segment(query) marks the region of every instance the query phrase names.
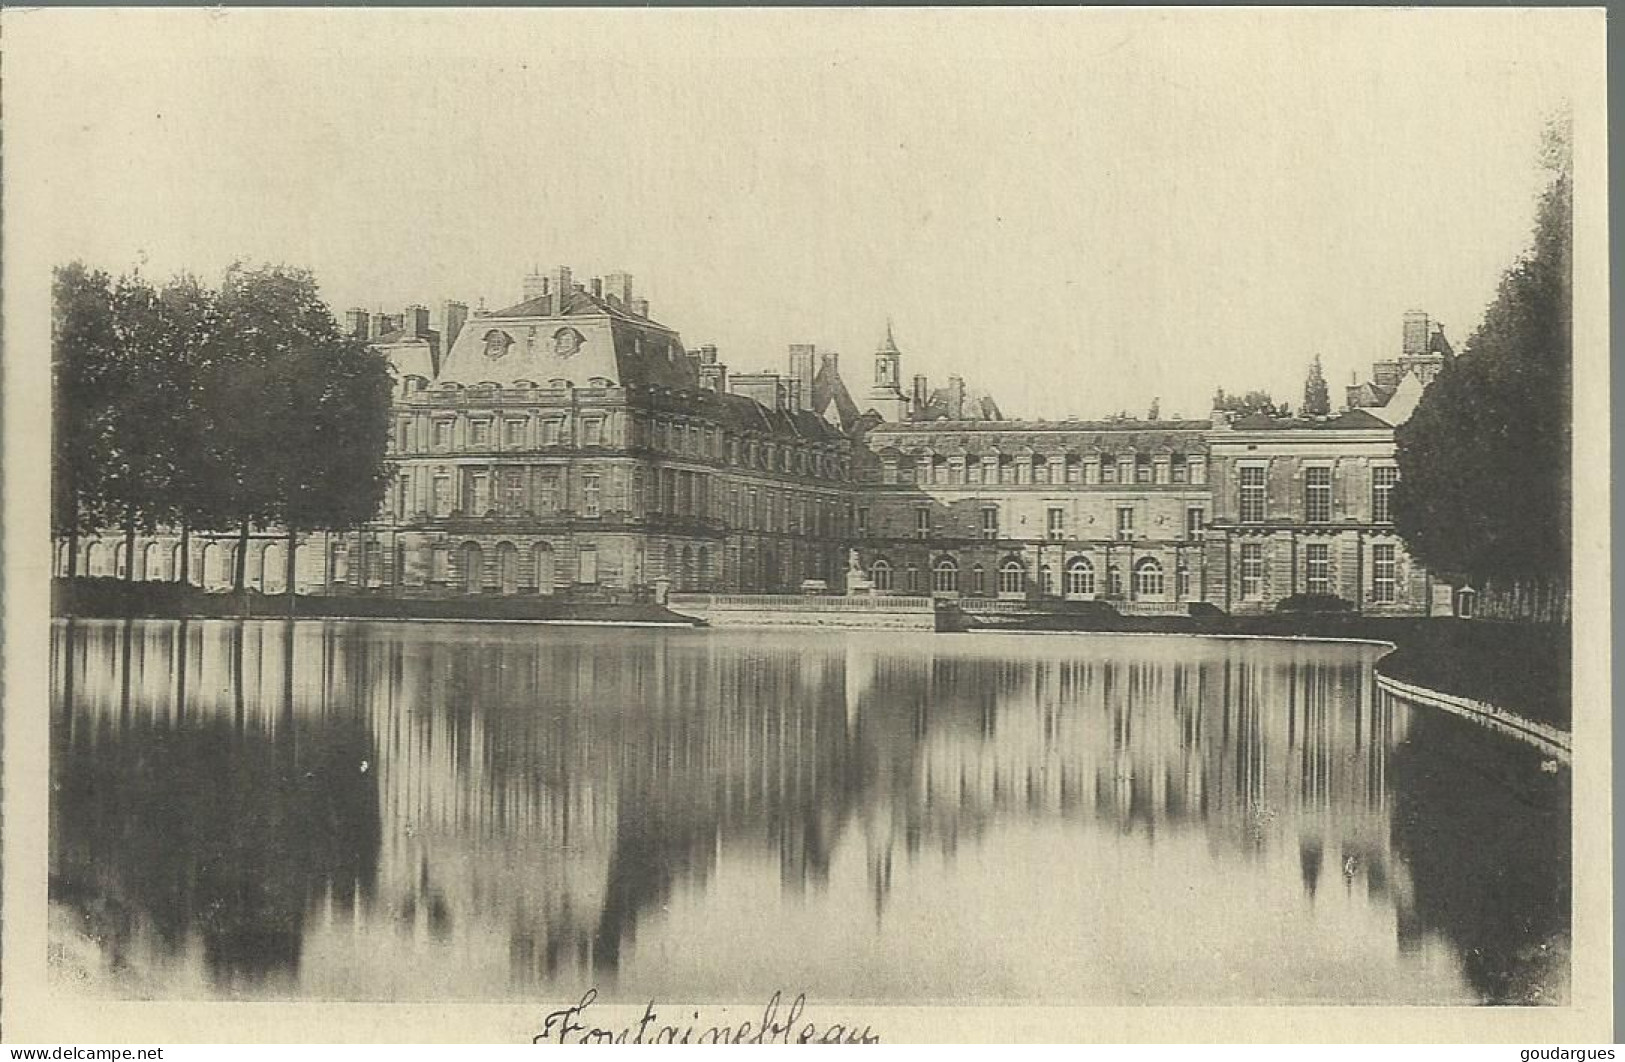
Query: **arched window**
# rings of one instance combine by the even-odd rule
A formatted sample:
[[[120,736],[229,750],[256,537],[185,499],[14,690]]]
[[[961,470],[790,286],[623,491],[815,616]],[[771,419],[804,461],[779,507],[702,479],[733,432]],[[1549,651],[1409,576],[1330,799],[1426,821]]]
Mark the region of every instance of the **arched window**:
[[[484,563],[483,550],[477,542],[470,541],[465,544],[462,551],[464,588],[466,593],[480,593],[484,586]]]
[[[1123,592],[1121,570],[1117,565],[1111,565],[1108,570],[1108,592],[1110,597],[1120,598]]]
[[[1018,560],[1012,558],[1002,564],[999,571],[999,593],[1004,594],[1018,594],[1024,592],[1025,570],[1023,564]]]
[[[1039,583],[1041,591],[1045,596],[1053,596],[1055,591],[1054,586],[1053,572],[1049,565],[1045,564],[1040,566],[1039,571]]]
[[[914,564],[910,562],[905,571],[905,582],[904,587],[907,592],[913,593],[920,589],[918,578],[918,567]]]
[[[936,564],[933,575],[933,591],[947,593],[958,592],[958,570],[957,565],[951,557],[943,557]]]
[[[537,542],[532,545],[531,555],[532,567],[532,586],[538,594],[553,594],[555,587],[555,572],[553,552],[549,544],[544,542]]]
[[[871,579],[875,590],[891,590],[893,586],[893,572],[889,563],[883,559],[877,559],[871,567]]]
[[[1091,562],[1086,557],[1076,557],[1068,563],[1066,570],[1066,591],[1068,596],[1077,597],[1089,597],[1095,594],[1095,573]]]
[[[1156,597],[1164,594],[1164,576],[1162,566],[1155,558],[1146,557],[1137,562],[1134,567],[1134,586],[1136,597]]]

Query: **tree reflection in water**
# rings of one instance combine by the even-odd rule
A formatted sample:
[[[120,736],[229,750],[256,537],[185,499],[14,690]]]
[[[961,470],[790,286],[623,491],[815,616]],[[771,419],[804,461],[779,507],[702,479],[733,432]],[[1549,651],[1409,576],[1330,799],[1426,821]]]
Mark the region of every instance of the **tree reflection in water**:
[[[64,936],[91,942],[90,976],[122,994],[298,995],[319,998],[510,998],[594,982],[609,996],[743,993],[764,980],[877,999],[1023,998],[1047,984],[1054,998],[1088,1002],[1452,1001],[1547,1002],[1566,993],[1568,782],[1505,739],[1374,694],[1367,648],[1173,639],[593,631],[446,624],[81,622],[56,626],[54,648],[52,893]]]

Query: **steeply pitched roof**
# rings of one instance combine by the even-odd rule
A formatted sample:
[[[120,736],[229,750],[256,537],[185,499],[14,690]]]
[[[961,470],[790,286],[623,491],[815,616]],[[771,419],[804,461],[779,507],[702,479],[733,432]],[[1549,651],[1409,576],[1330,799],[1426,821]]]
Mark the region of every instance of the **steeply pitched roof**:
[[[551,294],[536,297],[486,315],[494,318],[517,317],[539,317],[601,315],[605,314],[633,323],[666,328],[651,318],[640,316],[618,300],[593,296],[590,292],[580,290],[569,293],[559,305],[556,295]]]
[[[811,409],[827,421],[830,407],[834,406],[835,418],[841,429],[849,431],[860,415],[860,411],[836,368],[826,361],[819,369],[813,380],[811,402]]]
[[[888,319],[886,327],[886,332],[883,340],[877,349],[877,353],[897,354],[901,353],[895,341],[893,334],[892,322]]]

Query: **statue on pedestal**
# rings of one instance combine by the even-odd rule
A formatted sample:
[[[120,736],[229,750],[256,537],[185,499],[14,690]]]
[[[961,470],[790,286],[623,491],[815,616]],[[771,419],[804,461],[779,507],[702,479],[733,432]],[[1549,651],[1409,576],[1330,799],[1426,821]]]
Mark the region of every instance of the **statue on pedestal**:
[[[846,593],[850,596],[861,596],[872,595],[874,591],[873,582],[863,569],[859,556],[859,552],[855,549],[850,549],[848,560],[848,569],[846,575]]]

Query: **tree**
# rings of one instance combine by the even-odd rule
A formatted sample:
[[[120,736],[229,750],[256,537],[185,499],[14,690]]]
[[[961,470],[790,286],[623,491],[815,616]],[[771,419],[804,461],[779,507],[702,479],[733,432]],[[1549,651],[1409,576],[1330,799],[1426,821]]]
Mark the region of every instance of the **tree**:
[[[211,376],[210,405],[221,434],[215,473],[239,536],[233,581],[239,592],[244,587],[249,525],[280,523],[287,534],[286,589],[291,596],[296,588],[295,552],[299,533],[311,530],[346,530],[375,518],[392,471],[386,457],[393,379],[387,358],[363,342],[343,334],[309,272],[280,265],[249,270],[237,265],[227,274],[220,297],[222,341],[227,349]]]
[[[1399,481],[1393,495],[1394,521],[1414,555],[1437,571],[1466,575],[1496,575],[1540,579],[1565,578],[1569,567],[1570,522],[1572,334],[1571,175],[1565,122],[1549,128],[1546,157],[1553,176],[1539,202],[1531,247],[1503,276],[1496,297],[1459,357],[1445,367],[1423,395],[1412,418],[1396,430]]]
[[[114,391],[110,380],[117,342],[111,279],[107,275],[74,261],[53,271],[52,367],[53,394],[52,533],[68,540],[68,576],[77,575],[78,536],[102,524],[101,489],[107,446],[112,430],[108,421]]]
[[[193,396],[188,371],[193,352],[192,320],[176,309],[186,310],[138,276],[123,277],[113,286],[112,297],[116,339],[109,376],[113,389],[108,410],[109,436],[102,460],[101,505],[104,515],[124,532],[125,579],[134,580],[136,535],[174,522],[181,514],[183,468],[191,461]]]
[[[178,523],[183,541],[179,578],[189,582],[187,541],[192,528],[237,531],[233,584],[244,589],[250,528],[281,522],[289,532],[288,588],[294,591],[294,552],[298,531],[354,527],[375,516],[391,472],[385,459],[393,378],[387,358],[358,340],[343,335],[307,271],[278,266],[253,269],[233,265],[217,294],[184,275],[157,292],[138,275],[114,281],[77,263],[57,269],[54,296],[53,376],[57,394],[52,517],[54,533],[70,537],[69,575],[76,574],[77,533],[112,525],[124,532],[127,577],[133,577],[135,534]]]
[[[1304,395],[1301,411],[1304,416],[1328,416],[1331,409],[1328,386],[1323,373],[1320,356],[1316,353],[1309,368],[1304,389]]]
[[[341,336],[322,350],[308,353],[305,368],[294,373],[293,401],[299,405],[302,434],[290,442],[283,458],[290,470],[284,477],[280,514],[287,531],[286,586],[291,602],[295,592],[295,563],[298,533],[308,529],[343,530],[357,527],[376,517],[394,470],[386,459],[393,380],[388,358],[361,341]]]
[[[1228,394],[1221,386],[1215,393],[1212,409],[1230,412],[1238,418],[1260,413],[1272,417],[1289,415],[1289,407],[1284,404],[1277,405],[1267,392],[1260,390],[1249,391],[1244,395]]]
[[[176,579],[183,584],[190,584],[190,536],[192,528],[211,524],[211,500],[205,492],[205,484],[211,480],[211,471],[206,467],[208,430],[202,386],[204,368],[220,348],[215,339],[218,327],[217,295],[189,274],[174,278],[160,293],[160,308],[173,354],[169,371],[183,409],[169,436],[183,459],[177,461],[168,491],[169,518],[179,525],[180,555]]]

